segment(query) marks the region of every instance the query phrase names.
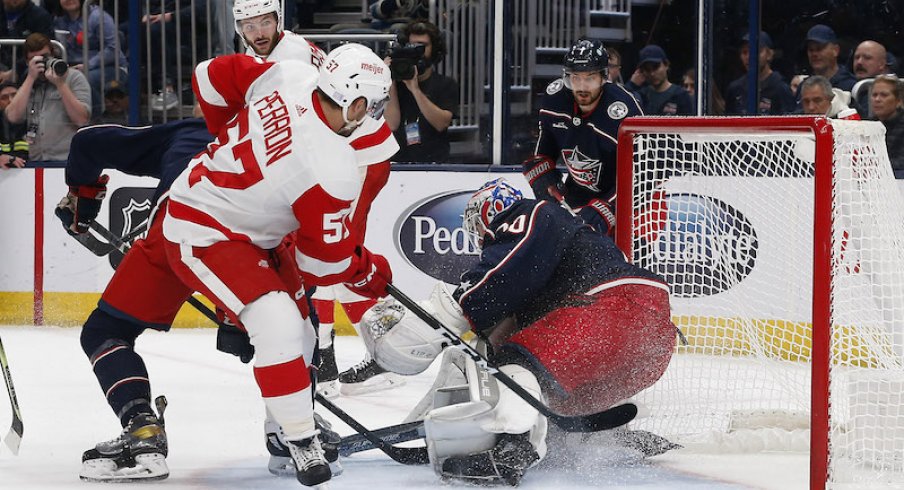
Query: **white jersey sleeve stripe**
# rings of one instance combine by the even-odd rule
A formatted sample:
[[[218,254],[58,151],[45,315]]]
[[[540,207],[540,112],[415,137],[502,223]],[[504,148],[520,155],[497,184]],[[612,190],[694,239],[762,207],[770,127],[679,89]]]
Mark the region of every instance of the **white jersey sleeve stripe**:
[[[304,254],[296,249],[296,261],[299,269],[303,272],[317,278],[324,278],[330,276],[341,274],[348,270],[351,265],[351,257],[346,258],[338,262],[328,262],[317,259]]]
[[[198,87],[200,93],[199,95],[203,101],[210,105],[224,107],[228,105],[225,99],[213,86],[208,69],[213,59],[200,62],[195,70],[195,74]]]

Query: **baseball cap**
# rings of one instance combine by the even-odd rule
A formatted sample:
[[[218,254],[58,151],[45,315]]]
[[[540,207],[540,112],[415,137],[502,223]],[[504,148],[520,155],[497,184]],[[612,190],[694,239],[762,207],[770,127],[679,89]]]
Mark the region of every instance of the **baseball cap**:
[[[639,51],[639,60],[638,65],[642,65],[646,63],[661,63],[668,60],[665,51],[658,45],[651,44],[646,46]]]
[[[818,43],[819,44],[826,44],[830,43],[837,44],[837,36],[832,28],[823,24],[817,24],[810,28],[807,34],[806,40]]]
[[[764,47],[771,49],[773,48],[772,38],[764,31],[760,31],[758,40],[761,48]],[[749,33],[746,33],[741,40],[745,43],[749,42]]]
[[[115,94],[128,95],[128,91],[127,82],[115,79],[106,81],[104,88],[103,95],[111,94]]]

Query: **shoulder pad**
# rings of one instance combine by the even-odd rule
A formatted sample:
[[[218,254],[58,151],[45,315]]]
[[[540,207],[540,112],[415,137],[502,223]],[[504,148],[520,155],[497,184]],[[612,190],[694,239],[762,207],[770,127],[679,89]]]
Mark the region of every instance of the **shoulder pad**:
[[[548,95],[552,95],[561,91],[564,86],[564,82],[560,77],[550,83],[546,88],[546,92]]]

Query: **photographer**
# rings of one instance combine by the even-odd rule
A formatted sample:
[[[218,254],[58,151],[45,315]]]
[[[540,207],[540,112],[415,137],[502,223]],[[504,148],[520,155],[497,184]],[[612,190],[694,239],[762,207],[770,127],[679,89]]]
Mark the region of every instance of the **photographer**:
[[[447,160],[450,154],[450,144],[447,130],[459,111],[459,87],[455,80],[435,72],[434,66],[440,62],[445,54],[445,44],[437,27],[430,22],[418,20],[411,22],[404,27],[399,36],[399,47],[393,50],[385,60],[390,67],[393,81],[384,117],[402,149],[390,160],[401,162],[438,162]]]
[[[78,128],[88,123],[91,115],[91,90],[87,79],[80,71],[68,68],[65,62],[53,56],[49,39],[44,34],[34,33],[26,38],[23,49],[28,68],[26,78],[6,109],[7,118],[12,124],[26,123],[26,139],[29,144],[29,161],[63,161],[67,159],[70,142]]]

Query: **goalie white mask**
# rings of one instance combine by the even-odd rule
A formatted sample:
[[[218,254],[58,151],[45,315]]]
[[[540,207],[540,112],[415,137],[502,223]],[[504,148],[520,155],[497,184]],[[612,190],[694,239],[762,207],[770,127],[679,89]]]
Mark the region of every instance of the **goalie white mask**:
[[[341,107],[346,130],[353,130],[364,122],[364,117],[378,119],[382,116],[392,83],[388,66],[371,50],[365,46],[354,43],[348,43],[336,48],[329,53],[321,66],[318,86],[327,96]],[[364,98],[366,102],[365,116],[357,120],[350,120],[348,116],[349,107],[359,98]]]
[[[245,38],[242,29],[241,21],[271,13],[275,14],[277,26],[277,33],[283,30],[281,14],[281,9],[279,0],[235,0],[233,8],[233,16],[235,20],[235,30],[244,44]]]

